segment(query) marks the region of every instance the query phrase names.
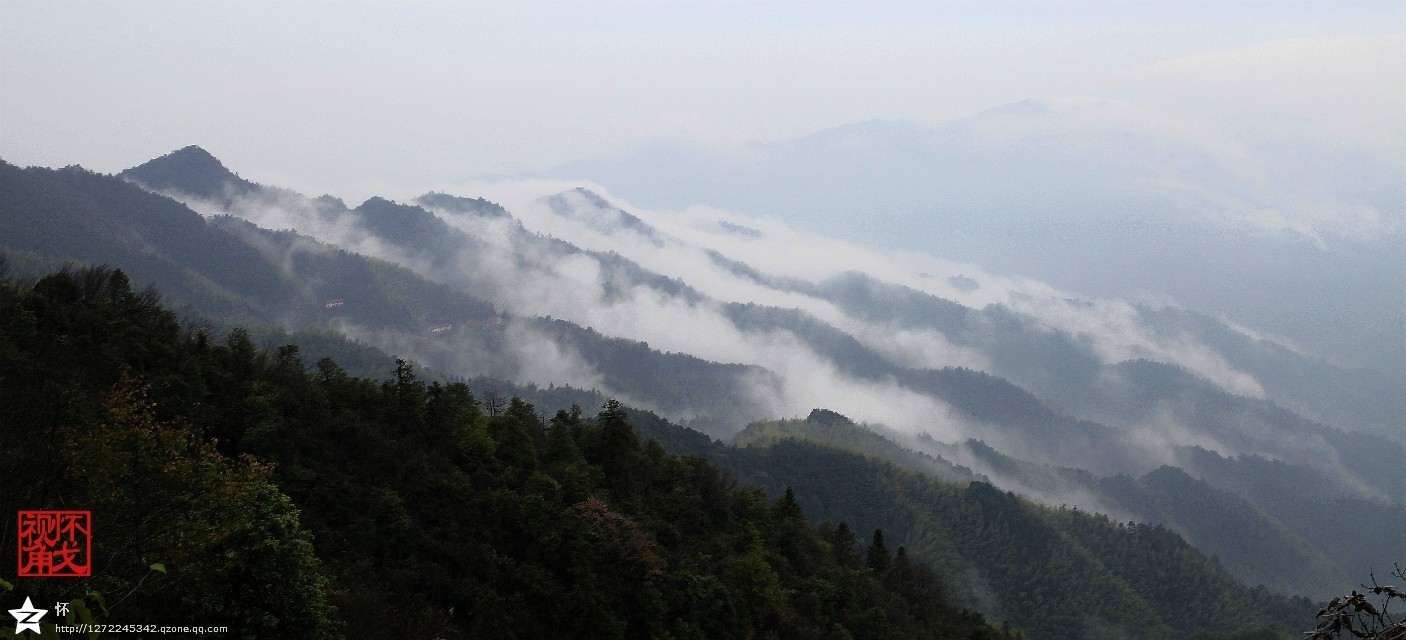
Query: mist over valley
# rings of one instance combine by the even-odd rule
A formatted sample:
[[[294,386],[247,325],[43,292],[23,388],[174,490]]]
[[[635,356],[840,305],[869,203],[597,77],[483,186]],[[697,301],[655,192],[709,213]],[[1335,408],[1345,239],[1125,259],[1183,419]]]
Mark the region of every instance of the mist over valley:
[[[936,463],[919,471],[961,482],[983,480],[1036,501],[1166,525],[1223,562],[1243,580],[1320,598],[1381,554],[1405,544],[1406,525],[1402,385],[1387,374],[1342,367],[1213,316],[1171,304],[1077,297],[1034,279],[992,275],[978,266],[911,252],[882,252],[795,229],[773,218],[754,218],[706,206],[659,212],[618,202],[601,186],[540,181],[485,183],[475,192],[434,191],[400,201],[375,197],[357,206],[245,181],[200,147],[186,147],[109,178],[81,171],[7,168],[7,191],[17,197],[48,181],[150,191],[171,213],[143,219],[112,211],[101,199],[79,220],[23,218],[12,208],[9,239],[37,238],[32,245],[10,245],[16,266],[53,264],[44,226],[122,229],[109,240],[70,248],[64,259],[100,262],[129,251],[167,267],[128,262],[135,282],[152,282],[193,321],[216,326],[253,322],[284,332],[329,332],[456,379],[515,381],[506,392],[529,395],[545,414],[589,398],[614,398],[725,442],[778,419],[787,433],[821,409]],[[1341,528],[1324,526],[1347,506],[1383,528],[1343,546]],[[197,233],[241,263],[234,269],[217,267],[214,252],[193,253],[183,233]],[[1217,523],[1207,503],[1249,519]],[[1245,535],[1266,541],[1253,549],[1236,542]],[[803,429],[786,437],[825,440]]]
[[[0,22],[0,461],[0,494],[19,517],[0,519],[0,544],[17,544],[16,565],[0,564],[0,602],[17,620],[13,636],[61,634],[71,624],[186,623],[250,638],[715,638],[1051,640],[1266,640],[1406,637],[1406,341],[1406,14],[1398,1],[1268,5],[1161,3],[547,3],[277,4],[5,3]],[[66,517],[65,537],[39,534]]]

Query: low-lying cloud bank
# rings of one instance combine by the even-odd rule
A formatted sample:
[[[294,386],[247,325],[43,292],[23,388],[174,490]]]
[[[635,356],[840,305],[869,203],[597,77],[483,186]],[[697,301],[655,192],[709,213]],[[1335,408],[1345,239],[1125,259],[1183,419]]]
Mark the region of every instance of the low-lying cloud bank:
[[[414,191],[394,194],[422,208],[450,230],[427,250],[388,240],[371,219],[386,202],[350,209],[339,201],[268,189],[204,199],[174,193],[204,215],[231,214],[269,229],[291,229],[323,242],[398,264],[492,302],[507,318],[500,345],[457,334],[433,341],[351,326],[341,327],[344,333],[467,376],[484,375],[599,390],[684,422],[697,417],[707,408],[670,406],[624,388],[612,388],[611,378],[569,341],[563,341],[527,321],[535,316],[566,320],[604,335],[643,341],[655,350],[758,368],[770,377],[741,386],[739,397],[713,400],[735,405],[729,420],[803,416],[817,406],[911,434],[927,433],[946,443],[979,438],[1015,455],[1051,463],[1070,463],[1032,439],[953,408],[944,400],[905,381],[906,372],[959,367],[1002,375],[1045,395],[1058,394],[1059,375],[1010,365],[1010,355],[994,353],[1010,331],[1025,332],[1024,340],[1049,339],[1106,371],[1087,385],[1104,385],[1116,364],[1137,358],[1171,364],[1233,396],[1274,399],[1264,382],[1193,331],[1150,324],[1146,314],[1169,303],[1082,299],[1034,279],[993,274],[976,265],[949,261],[914,252],[882,252],[795,229],[778,220],[699,206],[660,212],[621,202],[600,185],[543,181],[504,181],[440,188],[436,197],[417,198]],[[1238,445],[1170,413],[1119,424],[1120,415],[1091,416],[1114,425],[1110,446],[1122,459],[1108,471],[1145,471],[1177,460],[1178,449],[1195,445],[1230,455],[1263,452],[1276,435],[1257,432]],[[850,286],[879,287],[902,304],[948,306],[965,320],[958,334],[945,321],[862,308],[836,293]],[[1305,460],[1307,445],[1273,444],[1272,453]],[[1246,340],[1264,342],[1265,337],[1233,325],[1221,326]],[[1061,411],[1081,411],[1056,399]]]

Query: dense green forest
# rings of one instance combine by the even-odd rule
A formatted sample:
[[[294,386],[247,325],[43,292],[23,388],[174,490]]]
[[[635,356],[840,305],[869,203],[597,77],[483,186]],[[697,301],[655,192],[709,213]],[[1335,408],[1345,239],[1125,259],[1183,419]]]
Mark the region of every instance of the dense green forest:
[[[1166,527],[1114,520],[1085,510],[1044,508],[978,481],[965,469],[903,447],[832,412],[818,409],[807,419],[756,423],[737,435],[733,446],[673,425],[650,413],[628,410],[637,431],[662,443],[667,450],[702,456],[740,480],[760,484],[776,497],[791,489],[813,519],[850,522],[867,529],[882,527],[890,545],[905,545],[909,556],[936,567],[954,601],[985,610],[989,618],[1018,620],[1032,638],[1131,637],[1235,637],[1284,638],[1312,625],[1313,606],[1305,599],[1280,597],[1261,587],[1247,587],[1237,582],[1217,559],[1207,558]],[[566,387],[547,388],[475,378],[473,386],[495,396],[521,395],[543,406],[603,402],[599,393]],[[1230,530],[1254,516],[1252,511],[1226,514],[1213,500],[1202,517]],[[1165,476],[1185,477],[1184,473],[1166,468],[1139,481],[1145,491],[1173,491]],[[1264,543],[1262,530],[1236,529],[1250,547]],[[1120,479],[1100,479],[1084,474],[1094,486]],[[935,480],[956,475],[960,485]],[[996,528],[988,511],[1006,522]]]
[[[153,292],[134,292],[121,270],[91,268],[58,272],[34,281],[0,280],[0,420],[4,493],[19,506],[92,509],[96,524],[94,577],[80,583],[5,576],[14,589],[2,599],[77,600],[85,596],[106,622],[181,620],[194,624],[227,625],[240,637],[322,637],[989,638],[1016,637],[949,603],[939,577],[900,548],[889,550],[880,532],[860,537],[843,524],[812,526],[789,490],[772,500],[757,487],[739,487],[702,458],[670,455],[654,440],[641,442],[619,404],[610,401],[593,420],[572,409],[544,420],[522,399],[484,407],[463,383],[424,383],[402,362],[387,381],[353,377],[329,359],[308,370],[293,344],[264,352],[238,329],[219,340],[205,332],[184,330]],[[2,538],[13,544],[16,533],[8,520]]]
[[[1297,584],[1300,592],[1311,592],[1326,584],[1351,584],[1352,576],[1336,576],[1325,556],[1279,520],[1297,512],[1333,510],[1332,526],[1319,531],[1303,521],[1298,530],[1316,534],[1324,541],[1334,535],[1345,552],[1360,558],[1360,566],[1371,567],[1371,558],[1393,557],[1392,530],[1406,525],[1406,516],[1399,507],[1366,507],[1361,501],[1342,497],[1321,489],[1325,483],[1302,469],[1295,475],[1281,463],[1245,458],[1240,463],[1261,466],[1260,484],[1279,486],[1293,484],[1298,491],[1289,496],[1264,495],[1259,502],[1281,507],[1263,510],[1250,501],[1193,476],[1180,468],[1165,465],[1137,477],[1125,474],[1101,477],[1084,470],[1031,463],[1005,455],[978,439],[946,445],[923,434],[909,438],[893,432],[882,434],[830,412],[816,411],[808,419],[759,422],[749,426],[732,439],[741,446],[766,446],[785,439],[822,443],[861,452],[915,472],[942,478],[986,480],[1016,491],[1076,497],[1087,510],[1121,514],[1121,519],[1160,523],[1173,530],[1204,553],[1213,556],[1242,581],[1251,584]],[[1311,495],[1319,506],[1306,508],[1293,505]],[[981,475],[951,461],[961,461],[987,471]],[[1284,569],[1281,559],[1291,559],[1297,566]],[[1305,581],[1304,575],[1319,577],[1320,582]],[[1360,511],[1370,511],[1374,516],[1365,519]],[[902,439],[910,449],[895,442]]]
[[[754,424],[737,437],[744,446],[720,457],[719,464],[742,480],[758,482],[775,492],[786,486],[819,517],[845,520],[882,528],[893,543],[906,545],[910,554],[939,568],[955,596],[995,615],[1019,616],[1033,637],[1073,639],[1095,637],[1186,638],[1219,630],[1249,633],[1293,631],[1312,622],[1313,606],[1305,598],[1284,598],[1261,587],[1249,588],[1236,581],[1217,561],[1201,554],[1170,530],[1160,526],[1114,520],[1078,509],[1043,507],[979,480],[954,485],[925,474],[935,461],[908,451],[892,460],[855,454],[857,447],[888,458],[898,447],[880,447],[880,438],[832,412],[816,411],[806,420]]]

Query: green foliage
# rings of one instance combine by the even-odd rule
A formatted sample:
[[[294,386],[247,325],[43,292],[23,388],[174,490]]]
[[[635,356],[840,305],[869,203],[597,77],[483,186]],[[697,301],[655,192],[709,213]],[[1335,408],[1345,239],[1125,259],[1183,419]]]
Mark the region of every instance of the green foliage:
[[[944,578],[952,600],[983,610],[991,617],[1011,619],[1036,637],[1073,639],[1130,633],[1143,638],[1182,638],[1205,632],[1215,639],[1243,630],[1268,627],[1276,633],[1290,632],[1311,616],[1312,604],[1304,598],[1283,598],[1264,589],[1241,586],[1225,570],[1164,527],[1120,523],[1075,509],[1054,509],[1038,506],[980,481],[957,485],[941,482],[893,464],[800,437],[784,437],[746,448],[716,447],[705,454],[744,480],[758,481],[776,495],[790,488],[799,501],[815,506],[811,516],[882,530],[884,546],[901,545],[905,556],[932,564]],[[867,566],[883,566],[885,554],[874,553],[878,539],[871,542]]]
[[[219,454],[212,444],[199,438],[191,426],[179,421],[157,422],[145,389],[124,376],[105,402],[101,423],[69,431],[65,450],[72,488],[66,498],[91,509],[103,524],[95,553],[105,564],[90,586],[108,593],[125,593],[121,601],[134,610],[158,609],[175,600],[186,617],[226,622],[247,637],[260,637],[306,623],[313,635],[330,628],[323,579],[308,534],[299,525],[297,508],[268,480],[272,469],[249,458],[232,458]],[[141,576],[134,584],[129,576]]]
[[[0,352],[0,465],[21,472],[2,476],[0,490],[30,509],[75,504],[94,513],[93,578],[79,584],[17,578],[19,592],[66,601],[87,592],[109,594],[110,604],[95,596],[109,622],[196,619],[199,624],[225,625],[241,637],[267,637],[297,626],[306,637],[331,637],[335,632],[322,569],[295,505],[273,484],[271,467],[250,457],[223,454],[200,426],[167,411],[194,408],[211,392],[203,373],[219,358],[201,339],[180,333],[172,315],[155,304],[155,295],[133,293],[122,271],[87,269],[49,275],[26,288],[8,280],[0,284],[0,308],[6,309]],[[14,540],[13,521],[7,521],[4,538]]]
[[[1,488],[27,505],[91,503],[118,515],[110,539],[126,548],[100,576],[118,620],[192,609],[250,635],[275,635],[294,620],[309,624],[305,633],[373,634],[388,615],[404,621],[409,636],[743,637],[998,637],[1001,633],[948,601],[971,603],[1045,637],[1080,637],[1136,628],[1143,637],[1188,637],[1211,630],[1289,626],[1304,604],[1240,585],[1164,528],[1119,524],[1078,511],[1040,509],[982,483],[947,485],[859,454],[798,441],[795,423],[759,423],[751,449],[731,449],[610,401],[593,420],[574,407],[545,420],[521,397],[486,410],[465,384],[423,381],[405,361],[385,365],[386,380],[358,378],[326,358],[309,372],[296,346],[264,351],[242,330],[217,340],[207,331],[183,331],[152,294],[134,293],[122,272],[83,269],[0,286],[0,391],[4,462],[22,473],[0,478]],[[814,423],[842,444],[885,451],[852,424],[822,413]],[[671,449],[701,454],[773,492],[737,488],[701,458],[675,457],[639,433],[656,436]],[[193,513],[210,526],[190,534],[162,514]],[[847,522],[886,533],[862,553]],[[21,583],[19,589],[58,597],[61,586]],[[806,524],[802,506],[839,526]],[[902,466],[931,466],[936,458],[914,457]]]
[[[793,494],[771,502],[759,488],[738,488],[702,458],[671,456],[653,439],[642,443],[624,406],[609,400],[592,420],[575,407],[545,422],[532,405],[515,396],[502,410],[486,411],[464,383],[425,382],[402,360],[385,381],[354,377],[327,358],[308,371],[294,345],[263,352],[244,331],[233,331],[221,342],[202,332],[183,331],[153,297],[133,294],[120,272],[97,269],[55,274],[32,284],[0,281],[1,461],[26,471],[0,480],[25,505],[71,504],[93,509],[100,530],[93,586],[110,621],[184,620],[229,626],[240,637],[384,636],[389,623],[403,637],[730,638],[1013,638],[949,603],[932,577],[905,560],[877,571],[863,566],[849,530],[810,526]],[[18,592],[68,601],[84,595],[52,581],[15,580]]]

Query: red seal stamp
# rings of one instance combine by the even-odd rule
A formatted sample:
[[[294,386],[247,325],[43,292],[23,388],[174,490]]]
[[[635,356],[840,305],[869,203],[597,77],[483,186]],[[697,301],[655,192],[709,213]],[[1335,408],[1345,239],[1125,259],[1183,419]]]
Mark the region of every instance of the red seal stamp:
[[[22,511],[18,512],[18,532],[17,577],[89,577],[92,570],[92,515],[90,511]]]

